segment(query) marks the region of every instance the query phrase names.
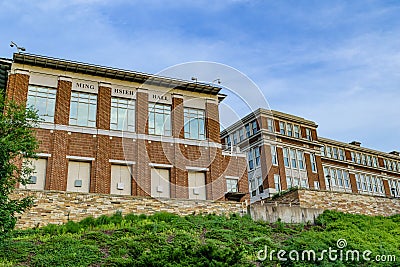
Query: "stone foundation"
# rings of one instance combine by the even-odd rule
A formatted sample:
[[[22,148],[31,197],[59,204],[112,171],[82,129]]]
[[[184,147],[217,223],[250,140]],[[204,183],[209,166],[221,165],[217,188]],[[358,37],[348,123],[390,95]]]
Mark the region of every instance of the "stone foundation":
[[[60,224],[65,223],[69,220],[78,221],[90,216],[97,217],[104,215],[111,215],[120,210],[124,214],[130,213],[151,215],[156,212],[167,212],[180,215],[199,214],[229,214],[233,213],[240,214],[245,214],[247,210],[245,202],[215,201],[203,200],[165,199],[159,200],[148,197],[124,196],[88,193],[79,193],[56,191],[45,191],[21,190],[19,189],[14,192],[14,198],[20,198],[31,195],[35,198],[34,206],[19,217],[16,227],[18,229],[23,229],[40,226],[44,226],[48,224]]]

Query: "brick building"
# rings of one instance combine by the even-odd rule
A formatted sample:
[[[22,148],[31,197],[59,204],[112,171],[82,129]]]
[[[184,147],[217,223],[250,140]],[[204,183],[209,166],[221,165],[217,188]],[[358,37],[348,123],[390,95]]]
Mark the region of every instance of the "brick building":
[[[105,67],[35,55],[16,53],[13,57],[6,90],[6,97],[37,109],[42,120],[36,131],[40,144],[39,159],[34,161],[36,174],[30,178],[27,189],[52,190],[160,197],[203,200],[242,199],[248,190],[248,184],[245,155],[238,153],[223,152],[220,141],[219,104],[225,97],[219,93],[221,88],[212,85]]]
[[[252,202],[269,197],[278,192],[294,187],[310,188],[320,190],[329,190],[390,197],[400,197],[400,158],[399,153],[395,151],[387,153],[361,147],[359,142],[344,143],[317,136],[317,123],[302,118],[276,111],[259,109],[246,116],[221,132],[221,138],[224,148],[230,151],[239,151],[246,153],[248,165],[249,189]]]

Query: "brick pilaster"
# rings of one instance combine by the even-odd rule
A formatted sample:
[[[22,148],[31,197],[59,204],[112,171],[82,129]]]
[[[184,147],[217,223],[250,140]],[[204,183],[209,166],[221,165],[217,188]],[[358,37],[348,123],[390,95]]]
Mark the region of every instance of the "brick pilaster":
[[[90,184],[90,192],[108,194],[110,193],[111,175],[111,165],[109,161],[110,157],[110,140],[109,136],[102,135],[98,135],[97,138],[96,160],[93,162],[94,174],[92,177]]]
[[[136,142],[137,150],[136,149],[137,154],[136,177],[135,176],[137,187],[137,196],[147,196],[151,194],[151,174],[149,164],[150,160],[146,148],[146,144],[147,140],[138,139]],[[145,90],[139,89],[136,95],[136,132],[139,134],[148,134],[147,120],[148,122],[148,94]]]
[[[392,197],[390,192],[390,188],[388,180],[383,180],[384,189],[385,191],[385,195],[388,197]]]
[[[358,193],[357,185],[355,175],[354,173],[349,173],[349,177],[352,191],[354,193]]]
[[[283,150],[281,147],[276,147],[276,151],[278,160],[279,172],[281,183],[282,190],[286,190],[287,189],[286,174],[284,165]]]
[[[56,97],[55,114],[54,123],[57,124],[65,125],[69,125],[70,104],[72,87],[72,79],[67,77],[59,77],[57,90]]]
[[[68,144],[69,136],[66,131],[60,131],[56,130],[54,133],[54,139],[53,148],[51,152],[52,156],[51,161],[49,161],[49,165],[51,163],[50,172],[47,176],[46,174],[46,179],[51,178],[46,181],[46,187],[51,190],[58,190],[65,191],[67,186],[68,166],[68,160],[66,159],[68,148]]]
[[[326,187],[324,173],[323,169],[321,156],[317,156],[316,154],[315,159],[316,159],[317,171],[319,179],[318,178],[320,185],[320,189],[325,190],[326,190]]]
[[[27,100],[28,91],[29,83],[29,73],[28,71],[20,70],[15,70],[15,73],[10,75],[9,76],[8,80],[9,82],[7,86],[7,91],[6,95],[7,99],[12,100],[19,104],[25,104]]]
[[[212,141],[218,143],[220,143],[220,132],[219,113],[218,104],[217,100],[207,100],[206,105],[206,132],[207,138],[208,138]]]
[[[98,101],[97,110],[97,115],[96,124],[98,129],[110,130],[110,126],[111,106],[111,85],[101,83],[99,87],[98,96],[97,103]]]

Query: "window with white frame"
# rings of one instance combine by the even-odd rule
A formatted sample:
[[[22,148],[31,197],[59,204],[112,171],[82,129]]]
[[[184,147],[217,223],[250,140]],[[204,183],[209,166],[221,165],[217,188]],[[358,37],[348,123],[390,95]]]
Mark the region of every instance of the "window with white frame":
[[[245,124],[246,136],[247,138],[251,136],[251,129],[249,124],[247,124],[246,126]]]
[[[121,98],[114,98],[114,96],[111,100],[111,107],[110,130],[117,130],[133,132],[135,131],[135,101],[127,99]]]
[[[394,179],[390,179],[388,180],[389,188],[391,196],[396,197],[400,197],[400,180]]]
[[[269,132],[274,132],[273,120],[268,118],[267,121],[267,127]]]
[[[278,165],[278,161],[277,156],[276,146],[275,145],[271,145],[271,150],[272,160],[272,164],[274,165]]]
[[[283,148],[283,152],[284,164],[285,167],[290,167],[289,156],[289,149],[287,148]]]
[[[286,135],[284,134],[286,134],[286,130],[284,129],[286,129],[285,122],[281,121],[279,123],[280,130],[280,134]]]
[[[288,136],[292,137],[293,135],[293,127],[291,123],[287,123],[286,126],[287,137]]]
[[[304,155],[303,151],[299,150],[297,150],[297,155],[298,165],[299,169],[303,170],[305,169],[304,162]]]
[[[184,108],[184,134],[185,138],[192,139],[201,140],[205,140],[205,111],[200,109],[188,108]],[[238,143],[237,142],[237,136],[235,132],[234,134],[234,144]]]
[[[97,100],[97,95],[93,94],[86,93],[80,92],[72,92],[71,96],[70,111],[70,119],[69,121],[70,125],[84,126],[89,127],[96,127],[96,122]]]
[[[255,120],[251,123],[252,129],[252,134],[256,134],[258,131],[259,130],[258,125],[256,120]]]
[[[376,177],[378,176],[368,174],[360,173],[356,173],[355,175],[356,179],[356,183],[358,192],[373,195],[384,195],[384,190],[383,181],[381,177]]]
[[[337,147],[333,147],[333,157],[334,159],[338,159],[338,148]]]
[[[254,154],[255,162],[256,167],[259,167],[260,165],[260,151],[261,147],[257,147],[252,150],[254,150]]]
[[[56,94],[57,90],[53,88],[29,85],[28,90],[27,103],[27,107],[33,108],[33,109],[37,110],[37,114],[38,114],[41,120],[42,118],[44,122],[48,122],[53,123],[54,121],[55,108],[56,98]]]
[[[248,152],[248,164],[249,170],[253,170],[254,168],[254,157],[252,149],[251,148]]]
[[[316,154],[312,153],[310,155],[311,166],[312,172],[317,172],[317,168],[315,155]]]
[[[239,138],[240,142],[244,140],[244,130],[245,129],[241,128],[239,130]]]
[[[300,127],[298,125],[294,125],[293,130],[294,128],[294,137],[299,138],[300,138]]]
[[[262,177],[257,177],[257,180],[256,178],[258,185],[258,193],[261,194],[264,192],[264,189]]]
[[[294,149],[290,149],[291,166],[293,168],[297,168],[297,161],[296,150]]]
[[[327,146],[326,149],[326,157],[331,158],[332,156],[332,148],[329,146]]]
[[[326,156],[325,153],[325,146],[321,146],[320,151],[321,149],[321,154],[323,157]]]
[[[228,177],[226,178],[227,192],[234,192],[234,193],[238,192],[238,178],[233,178],[229,177],[228,179]]]
[[[307,128],[305,129],[306,135],[306,139],[310,141],[312,141],[312,136],[311,129]]]
[[[158,135],[171,136],[171,106],[169,105],[157,103],[149,103],[149,109],[148,128],[149,134]]]
[[[235,146],[238,142],[238,133],[236,130],[233,134],[233,143]]]
[[[274,174],[274,182],[276,191],[279,192],[281,191],[281,187],[280,176],[278,174]]]
[[[257,190],[256,181],[257,180],[253,179],[250,182],[250,188],[251,196],[253,197],[257,195]]]
[[[345,157],[344,150],[340,148],[338,149],[339,153],[339,159],[341,160],[345,160]]]

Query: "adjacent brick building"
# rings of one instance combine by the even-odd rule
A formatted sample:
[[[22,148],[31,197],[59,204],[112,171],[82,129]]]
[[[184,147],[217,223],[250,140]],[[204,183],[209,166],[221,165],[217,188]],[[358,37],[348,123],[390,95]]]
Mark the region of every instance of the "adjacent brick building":
[[[300,117],[276,111],[259,109],[240,120],[221,132],[221,138],[224,148],[229,151],[240,151],[247,154],[249,184],[249,188],[252,202],[267,198],[278,192],[294,187],[357,193],[371,195],[393,197],[400,197],[400,158],[399,153],[395,151],[387,153],[361,147],[359,142],[344,143],[317,136],[317,123]]]
[[[248,187],[245,154],[223,152],[219,136],[219,103],[225,97],[219,94],[220,88],[212,85],[105,67],[29,54],[14,54],[8,78],[6,93],[7,98],[36,108],[42,120],[37,130],[37,137],[40,142],[39,160],[32,161],[37,171],[30,179],[27,189],[54,190],[171,198],[207,200],[218,200],[229,199],[244,200]]]

